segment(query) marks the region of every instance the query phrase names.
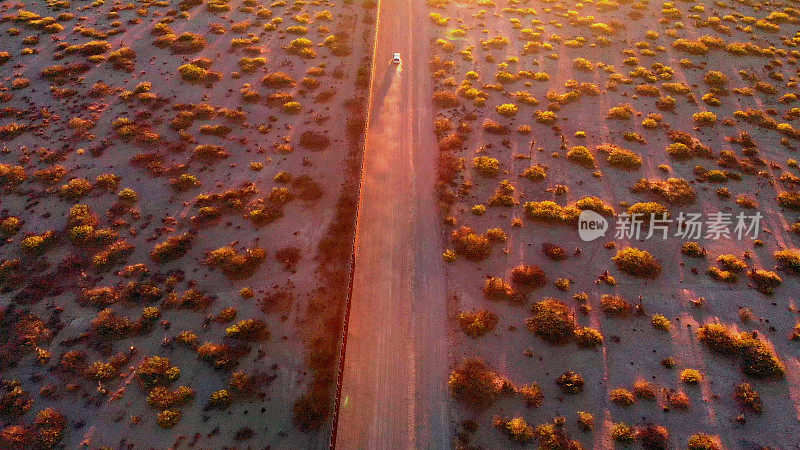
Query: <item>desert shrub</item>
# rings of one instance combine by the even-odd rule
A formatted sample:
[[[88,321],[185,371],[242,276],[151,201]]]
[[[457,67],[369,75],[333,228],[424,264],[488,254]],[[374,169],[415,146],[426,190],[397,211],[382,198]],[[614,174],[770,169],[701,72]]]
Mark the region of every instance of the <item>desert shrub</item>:
[[[29,235],[22,239],[21,244],[21,249],[26,253],[34,255],[41,255],[51,248],[56,236],[53,231],[48,231],[43,233]]]
[[[704,55],[710,50],[707,46],[701,42],[697,41],[693,41],[686,39],[678,39],[673,41],[672,45],[675,49],[689,53],[695,55]]]
[[[171,51],[176,54],[192,54],[201,51],[206,45],[206,41],[204,37],[198,34],[189,32],[185,32],[177,36],[171,36],[171,39],[168,39],[169,45],[168,45]]]
[[[117,195],[118,199],[122,202],[129,203],[135,203],[138,199],[138,195],[133,189],[129,188],[123,188]]]
[[[221,75],[220,73],[209,70],[194,63],[187,63],[178,67],[178,72],[182,79],[194,83],[211,83],[221,80]]]
[[[196,345],[197,341],[197,335],[192,332],[187,330],[180,333],[176,336],[176,340],[183,345],[192,346]]]
[[[654,400],[656,396],[656,387],[650,382],[642,378],[638,378],[634,383],[634,393],[637,399],[641,399]]]
[[[680,374],[680,378],[682,382],[689,384],[696,384],[700,382],[703,378],[701,372],[695,369],[688,368],[683,370]]]
[[[734,397],[742,407],[754,413],[759,414],[763,412],[763,404],[759,393],[748,383],[740,383],[736,385],[734,392]]]
[[[656,202],[640,202],[634,204],[629,207],[627,213],[633,217],[635,215],[643,220],[644,223],[649,223],[653,218],[657,219],[666,218],[668,217],[668,211],[666,207]]]
[[[37,413],[34,423],[37,444],[42,448],[55,448],[63,438],[65,428],[67,423],[66,419],[62,413],[52,408],[46,408]]]
[[[772,347],[762,340],[752,335],[743,335],[741,341],[741,351],[742,355],[741,368],[744,373],[752,378],[761,379],[782,378],[786,370],[784,364],[775,353]]]
[[[173,428],[180,421],[181,415],[180,410],[172,409],[168,409],[163,411],[162,411],[157,414],[157,422],[160,427],[166,429]]]
[[[208,404],[209,408],[226,409],[231,403],[231,397],[229,391],[225,389],[212,392],[209,397]]]
[[[236,324],[231,326],[226,329],[226,336],[232,338],[236,338],[249,341],[260,341],[269,339],[270,333],[265,323],[260,319],[248,319],[240,321]]]
[[[535,111],[534,113],[536,121],[543,124],[549,125],[553,124],[557,121],[558,117],[556,113],[552,111]]]
[[[521,417],[510,419],[496,417],[493,421],[494,426],[505,434],[512,441],[521,444],[525,444],[533,440],[534,436],[535,436],[534,429]]]
[[[692,148],[685,144],[680,142],[674,142],[669,145],[666,150],[669,155],[674,158],[680,160],[686,160],[692,158],[694,155]]]
[[[313,48],[314,45],[312,41],[306,38],[297,38],[292,40],[288,45],[284,47],[287,53],[297,55],[307,59],[312,59],[316,57],[316,53]]]
[[[293,406],[293,421],[298,428],[303,431],[316,430],[322,426],[329,414],[329,408],[327,398],[316,390],[303,394],[296,400]]]
[[[628,302],[618,295],[606,294],[601,295],[601,308],[606,315],[614,317],[625,317],[629,316],[632,310],[632,305]]]
[[[710,435],[703,433],[697,433],[689,437],[688,444],[688,450],[723,450],[724,448],[719,437],[718,436]]]
[[[299,144],[303,147],[313,150],[318,151],[324,150],[330,146],[330,139],[324,134],[309,130],[304,132],[300,135]]]
[[[670,434],[667,428],[659,425],[648,424],[641,427],[636,430],[636,437],[641,443],[644,448],[649,449],[665,449],[669,448]]]
[[[3,236],[7,237],[15,235],[22,227],[22,221],[17,217],[7,217],[0,222],[0,232]]]
[[[22,449],[34,447],[34,437],[31,431],[23,425],[8,425],[0,431],[0,443],[4,448],[13,449]]]
[[[583,389],[585,383],[583,377],[579,373],[572,371],[567,371],[560,375],[556,382],[563,393],[573,395],[580,393]]]
[[[118,369],[112,364],[101,361],[95,361],[85,369],[85,375],[91,380],[102,381],[114,378],[119,375]]]
[[[477,310],[475,311],[462,311],[458,316],[458,322],[463,332],[468,335],[474,337],[480,337],[493,330],[498,321],[497,315],[489,311],[483,310]]]
[[[225,246],[207,253],[205,263],[221,270],[225,276],[232,280],[243,279],[247,278],[255,272],[266,257],[266,251],[258,247],[245,249],[244,254],[240,254],[236,250],[229,246]]]
[[[567,158],[571,161],[577,164],[587,168],[596,168],[596,163],[594,155],[589,151],[589,149],[583,146],[577,146],[571,148],[567,153]]]
[[[441,108],[450,108],[455,107],[459,105],[459,101],[457,96],[454,92],[448,91],[436,91],[433,96],[433,100],[436,105]]]
[[[724,86],[728,81],[727,77],[721,72],[717,71],[708,71],[704,76],[703,81],[707,84],[711,86]]]
[[[636,432],[634,428],[622,422],[619,423],[614,423],[611,429],[611,436],[615,442],[622,444],[627,444],[631,443],[635,440]]]
[[[694,202],[696,198],[696,194],[694,190],[684,178],[670,178],[665,181],[661,180],[649,180],[642,177],[631,189],[632,192],[639,192],[648,191],[662,198],[670,203],[679,205],[690,204]]]
[[[634,112],[633,106],[625,104],[626,105],[620,105],[610,108],[607,115],[607,118],[612,119],[623,120],[627,120],[631,118]]]
[[[747,264],[741,259],[734,255],[728,254],[725,254],[718,256],[717,261],[724,269],[734,271],[739,271],[743,270],[747,268]]]
[[[800,250],[794,249],[783,249],[785,250],[774,251],[773,256],[779,263],[788,268],[792,270],[796,273],[800,274]]]
[[[300,112],[302,108],[302,107],[300,103],[295,101],[290,101],[292,102],[287,102],[282,105],[283,111],[288,114],[296,114]]]
[[[635,401],[635,397],[628,389],[624,388],[614,388],[609,393],[609,398],[612,402],[624,406],[632,405]]]
[[[481,156],[473,158],[473,164],[477,172],[482,175],[488,177],[495,177],[499,172],[499,162],[497,159],[485,156]]]
[[[653,327],[659,330],[665,331],[669,331],[671,329],[672,325],[669,319],[664,316],[660,314],[654,314],[651,318],[651,323]]]
[[[632,247],[628,247],[619,251],[612,259],[616,264],[620,270],[630,275],[648,278],[657,278],[662,269],[660,264],[649,252]]]
[[[147,394],[147,402],[152,406],[163,410],[184,404],[194,397],[196,391],[186,386],[180,386],[174,391],[162,386],[156,386]]]
[[[779,205],[788,209],[796,211],[800,210],[800,192],[791,192],[788,191],[779,193],[776,199]],[[1,170],[0,174],[2,174]]]
[[[150,253],[150,259],[158,263],[162,264],[179,259],[188,252],[192,245],[194,238],[194,233],[190,232],[187,232],[180,235],[170,237],[165,241],[155,245]]]
[[[506,103],[507,104],[498,105],[495,110],[501,115],[509,117],[516,115],[519,110],[519,106],[514,104]]]
[[[86,196],[91,191],[92,187],[91,182],[90,182],[84,178],[75,178],[70,180],[65,184],[61,186],[58,192],[59,197],[66,200],[77,200]]]
[[[289,75],[285,73],[281,72],[274,72],[267,75],[262,79],[262,84],[265,86],[275,88],[290,87],[294,85],[295,83],[294,79]]]
[[[27,175],[24,167],[16,165],[6,164],[0,164],[0,182],[6,186],[15,186],[21,183],[27,179]],[[0,133],[0,138],[2,138],[4,134]]]
[[[520,284],[533,289],[536,289],[546,285],[548,281],[546,274],[542,270],[542,269],[535,265],[529,265],[521,264],[512,269],[511,280],[516,283]]]
[[[700,111],[702,112],[694,113],[692,117],[695,124],[702,126],[712,126],[716,123],[717,119],[717,115],[710,111]]]
[[[171,382],[178,378],[180,371],[177,367],[171,366],[169,358],[158,356],[146,357],[139,365],[136,369],[136,376],[140,384],[145,387],[154,387],[157,385]]]
[[[495,191],[494,195],[488,201],[489,206],[512,207],[514,204],[514,193],[516,192],[516,188],[507,180],[502,180],[499,187]]]
[[[574,336],[575,328],[575,320],[571,309],[564,303],[555,299],[545,299],[535,303],[531,306],[531,312],[532,316],[526,320],[526,326],[531,333],[552,344],[562,344],[567,342]]]
[[[499,277],[489,277],[484,284],[483,290],[484,294],[488,299],[498,301],[506,301],[514,299],[516,294],[513,288],[509,282]]]
[[[711,350],[718,353],[729,356],[737,355],[742,345],[740,337],[736,332],[725,325],[721,323],[709,323],[700,327],[696,331],[697,338]]]
[[[457,365],[450,375],[448,383],[452,396],[458,401],[470,407],[481,409],[491,406],[500,396],[501,378],[480,359],[466,359]]]
[[[119,240],[114,242],[95,254],[92,258],[92,266],[98,270],[103,270],[108,268],[114,264],[121,261],[134,250],[134,246],[130,245],[124,240]]]
[[[681,253],[688,256],[695,257],[703,257],[706,255],[706,251],[704,247],[701,247],[698,243],[693,241],[690,241],[683,244],[681,248]]]
[[[528,179],[535,182],[543,181],[547,176],[547,167],[539,165],[531,165],[530,167],[524,170],[520,176]]]
[[[549,201],[543,201],[539,202],[526,202],[524,205],[524,209],[528,217],[534,220],[553,221],[559,221],[563,220],[563,208],[555,202]]]
[[[518,392],[522,397],[524,403],[528,408],[540,406],[543,400],[543,396],[542,391],[539,385],[535,382],[530,385],[525,385],[518,389]]]
[[[212,161],[225,158],[229,156],[228,151],[223,147],[218,145],[202,144],[196,146],[194,150],[194,155],[198,158],[205,161]]]
[[[768,295],[773,293],[774,288],[782,284],[783,280],[776,272],[762,269],[757,269],[748,271],[748,275],[756,289],[761,292]]]
[[[573,65],[576,69],[589,72],[593,70],[594,66],[592,62],[584,58],[575,58],[573,61]]]
[[[738,275],[734,272],[721,269],[717,267],[710,267],[707,271],[709,276],[717,281],[728,283],[734,283],[738,282]]]
[[[491,252],[491,244],[488,238],[485,236],[477,234],[469,227],[462,226],[462,227],[452,232],[451,238],[456,252],[470,260],[476,261],[480,261],[488,257]]]
[[[594,328],[588,327],[577,327],[574,332],[576,342],[579,347],[586,348],[594,348],[603,344],[604,339],[600,331]]]
[[[591,431],[594,427],[594,415],[588,412],[584,411],[577,411],[576,415],[579,428],[585,432]]]
[[[200,187],[200,183],[195,175],[189,174],[182,174],[178,177],[170,179],[170,185],[175,189],[179,191],[186,191],[196,187]]]
[[[628,170],[633,170],[639,168],[642,163],[642,158],[637,153],[621,148],[614,148],[608,155],[607,160],[608,164],[613,167]]]

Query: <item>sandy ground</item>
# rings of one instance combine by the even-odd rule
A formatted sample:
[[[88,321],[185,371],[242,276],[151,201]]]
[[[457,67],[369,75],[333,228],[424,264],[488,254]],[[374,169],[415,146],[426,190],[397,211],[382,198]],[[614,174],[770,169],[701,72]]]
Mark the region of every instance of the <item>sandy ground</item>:
[[[418,1],[404,2],[382,1],[379,14],[374,75],[356,239],[355,270],[336,445],[341,448],[446,448],[450,446],[450,421],[445,381],[449,349],[447,328],[440,325],[447,312],[435,197],[430,181],[435,177],[435,152],[426,45],[418,39],[423,28],[424,4]],[[389,63],[394,52],[400,52],[404,61],[399,65]]]

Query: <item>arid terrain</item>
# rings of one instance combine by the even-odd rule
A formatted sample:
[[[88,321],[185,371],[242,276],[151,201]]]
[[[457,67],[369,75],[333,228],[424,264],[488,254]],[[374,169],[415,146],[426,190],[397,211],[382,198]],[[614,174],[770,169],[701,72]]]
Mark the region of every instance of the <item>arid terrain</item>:
[[[797,311],[800,230],[797,151],[800,129],[797,96],[800,10],[795,2],[521,2],[431,0],[428,36],[435,50],[431,58],[439,153],[438,191],[443,210],[449,325],[459,329],[449,382],[458,447],[501,448],[517,443],[539,444],[543,448],[607,448],[634,443],[649,448],[797,448],[800,411]],[[650,212],[677,220],[682,213],[701,213],[705,222],[719,212],[732,214],[729,236],[717,235],[709,225],[696,238],[673,223],[665,240],[659,230],[647,240]],[[580,239],[576,224],[581,210],[592,210],[611,222],[606,236],[588,243]],[[627,213],[647,216],[640,236],[616,234],[615,226]],[[735,234],[738,213],[763,215],[758,236]]]
[[[800,69],[800,4],[795,1],[700,1],[344,0],[0,1],[0,373],[0,448],[327,448],[333,439],[337,448],[648,448],[800,448],[800,163]],[[586,235],[588,219],[608,224],[605,232]]]
[[[0,184],[0,225],[3,241],[0,250],[0,345],[2,448],[63,447],[114,448],[222,447],[322,448],[328,445],[352,247],[376,4],[370,2],[229,0],[117,1],[0,1]]]

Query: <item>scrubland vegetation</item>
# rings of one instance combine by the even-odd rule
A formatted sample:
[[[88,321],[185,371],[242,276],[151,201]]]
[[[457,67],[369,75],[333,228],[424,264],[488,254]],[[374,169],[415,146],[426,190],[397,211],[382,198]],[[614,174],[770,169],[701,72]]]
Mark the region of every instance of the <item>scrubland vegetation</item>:
[[[329,438],[355,210],[376,4],[369,2],[311,2],[202,0],[109,2],[0,0],[0,197],[0,292],[1,448],[230,447],[315,447]],[[468,328],[478,335],[492,328],[491,316],[479,314],[469,320]]]
[[[798,313],[794,300],[800,269],[800,187],[797,95],[800,10],[795,2],[501,1],[429,0],[427,29],[439,162],[436,186],[442,219],[449,299],[457,306],[458,356],[448,383],[461,421],[454,429],[457,448],[502,448],[525,445],[547,448],[595,448],[636,444],[648,448],[727,448],[798,445],[794,382]],[[689,215],[718,213],[730,214],[730,234],[722,236],[692,231],[676,223]],[[596,212],[610,223],[605,235],[589,242],[579,239],[578,218],[586,209]],[[761,215],[759,236],[734,233],[738,214]],[[617,232],[616,225],[623,216],[641,217],[639,237]],[[523,385],[537,387],[535,402],[519,402]],[[490,230],[503,229],[503,240],[491,240]],[[659,227],[663,218],[672,221],[666,234]]]

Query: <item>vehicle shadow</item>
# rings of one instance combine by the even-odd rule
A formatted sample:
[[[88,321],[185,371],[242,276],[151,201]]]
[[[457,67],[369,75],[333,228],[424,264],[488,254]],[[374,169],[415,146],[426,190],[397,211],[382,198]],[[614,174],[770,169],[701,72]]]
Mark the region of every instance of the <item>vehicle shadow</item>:
[[[380,81],[376,83],[371,102],[372,103],[372,107],[370,120],[375,119],[378,117],[385,103],[386,97],[392,85],[392,82],[399,78],[397,77],[398,73],[402,68],[397,64],[391,63],[389,67],[385,70],[385,74]]]

